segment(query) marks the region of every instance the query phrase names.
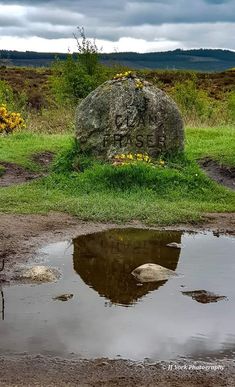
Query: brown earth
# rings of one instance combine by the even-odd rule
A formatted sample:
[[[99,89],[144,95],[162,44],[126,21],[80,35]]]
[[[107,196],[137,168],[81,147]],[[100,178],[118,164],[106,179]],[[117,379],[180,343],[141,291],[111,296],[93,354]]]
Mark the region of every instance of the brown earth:
[[[163,386],[181,386],[185,387],[196,386],[235,386],[235,366],[233,361],[219,360],[216,364],[223,366],[225,370],[190,370],[189,366],[196,362],[167,363],[129,362],[131,361],[99,359],[95,360],[63,359],[39,356],[30,356],[25,353],[20,356],[0,356],[0,386]],[[47,215],[22,215],[0,214],[0,269],[2,265],[1,258],[5,260],[4,278],[0,276],[0,287],[5,285],[5,282],[9,281],[9,285],[15,266],[33,260],[39,247],[47,243],[70,239],[78,235],[120,226],[113,224],[106,224],[82,222],[66,214],[51,213]],[[207,214],[200,224],[190,225],[182,225],[166,228],[193,231],[212,230],[215,234],[221,232],[235,234],[235,213],[228,214]],[[137,222],[133,222],[123,226],[146,227]],[[185,368],[179,370],[174,367],[180,365]],[[167,369],[169,365],[173,365],[172,370]],[[206,366],[205,362],[199,364]]]
[[[13,185],[24,183],[28,181],[36,178],[40,176],[41,175],[32,172],[14,163],[4,162],[0,161],[0,166],[4,168],[4,170],[0,177],[0,187],[7,187]]]
[[[142,363],[133,362],[122,360],[109,360],[105,359],[89,360],[83,360],[52,358],[37,356],[31,357],[23,355],[15,358],[7,357],[0,357],[0,386],[102,386],[109,387],[118,386],[129,387],[133,386],[188,387],[198,386],[205,387],[216,387],[229,386],[233,387],[235,382],[235,366],[233,361],[219,361],[215,364],[198,362],[190,362],[150,363],[146,362]],[[196,367],[204,367],[212,365],[224,366],[224,370],[203,370],[189,369],[192,365]],[[181,366],[182,370],[174,369]]]
[[[211,179],[215,180],[216,182],[225,186],[233,190],[235,190],[235,167],[228,167],[218,163],[215,161],[209,158],[203,158],[205,159],[199,161],[199,163],[201,167]]]
[[[40,152],[33,155],[32,157],[32,161],[39,165],[45,169],[49,169],[48,168],[52,162],[54,158],[55,154],[53,152],[49,151],[43,151],[45,152]]]
[[[3,171],[0,175],[0,187],[8,187],[8,186],[21,184],[34,179],[44,176],[53,160],[55,156],[53,152],[47,151],[43,151],[45,152],[40,152],[32,155],[31,160],[40,166],[44,173],[40,172],[41,173],[36,173],[32,172],[17,164],[8,162],[0,161],[0,167],[3,167]]]
[[[198,88],[207,91],[210,97],[217,99],[223,99],[225,93],[230,92],[235,90],[235,71],[224,71],[226,72],[214,73],[204,73],[198,72],[194,72],[196,84]],[[169,92],[174,86],[176,82],[183,82],[189,79],[192,79],[192,72],[186,71],[153,71],[145,75],[146,79],[152,82],[161,84],[160,88],[167,92]]]

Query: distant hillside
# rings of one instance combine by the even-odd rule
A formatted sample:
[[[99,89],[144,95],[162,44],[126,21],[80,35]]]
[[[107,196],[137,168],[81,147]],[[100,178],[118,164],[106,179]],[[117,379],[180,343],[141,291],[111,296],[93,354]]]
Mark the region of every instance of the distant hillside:
[[[104,54],[101,55],[101,61],[105,64],[109,65],[118,64],[122,64],[134,69],[183,69],[203,71],[223,71],[233,67],[235,67],[235,52],[227,50],[215,49],[182,50],[181,48],[173,51],[147,53],[141,54],[132,52]],[[33,66],[37,67],[42,66],[46,66],[53,62],[55,58],[65,59],[68,54],[41,53],[28,51],[24,52],[0,50],[0,63],[9,63],[16,66]]]

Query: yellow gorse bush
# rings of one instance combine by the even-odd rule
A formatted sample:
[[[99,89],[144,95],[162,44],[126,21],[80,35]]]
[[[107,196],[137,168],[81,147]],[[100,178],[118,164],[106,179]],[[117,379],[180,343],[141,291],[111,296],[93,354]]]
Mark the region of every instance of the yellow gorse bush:
[[[5,104],[1,104],[3,105],[0,105],[0,133],[11,133],[17,129],[21,129],[21,128],[25,127],[24,119],[22,117],[20,113],[14,112],[9,112]]]

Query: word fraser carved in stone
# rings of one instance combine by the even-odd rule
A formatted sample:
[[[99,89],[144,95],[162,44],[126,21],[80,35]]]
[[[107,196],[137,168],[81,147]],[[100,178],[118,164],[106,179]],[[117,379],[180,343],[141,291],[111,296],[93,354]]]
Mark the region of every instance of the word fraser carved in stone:
[[[171,98],[164,92],[148,82],[142,81],[143,88],[136,87],[136,79],[125,77],[122,79],[108,81],[100,86],[86,97],[80,104],[77,109],[76,116],[76,136],[80,145],[81,151],[86,152],[92,155],[106,159],[112,158],[115,154],[140,152],[146,153],[152,157],[156,157],[160,154],[168,152],[182,151],[184,146],[184,135],[183,122],[177,106]]]

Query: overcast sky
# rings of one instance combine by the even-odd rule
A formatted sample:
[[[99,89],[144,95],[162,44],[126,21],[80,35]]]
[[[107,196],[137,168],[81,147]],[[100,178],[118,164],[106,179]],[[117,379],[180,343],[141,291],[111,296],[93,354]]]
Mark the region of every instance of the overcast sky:
[[[98,45],[105,52],[120,51],[135,51],[140,52],[161,51],[179,48],[225,48],[235,50],[235,0],[125,0],[14,0],[4,1],[0,0],[0,49],[9,49],[59,52],[75,51],[75,45],[73,35],[77,26],[84,26],[88,37],[95,37]]]

